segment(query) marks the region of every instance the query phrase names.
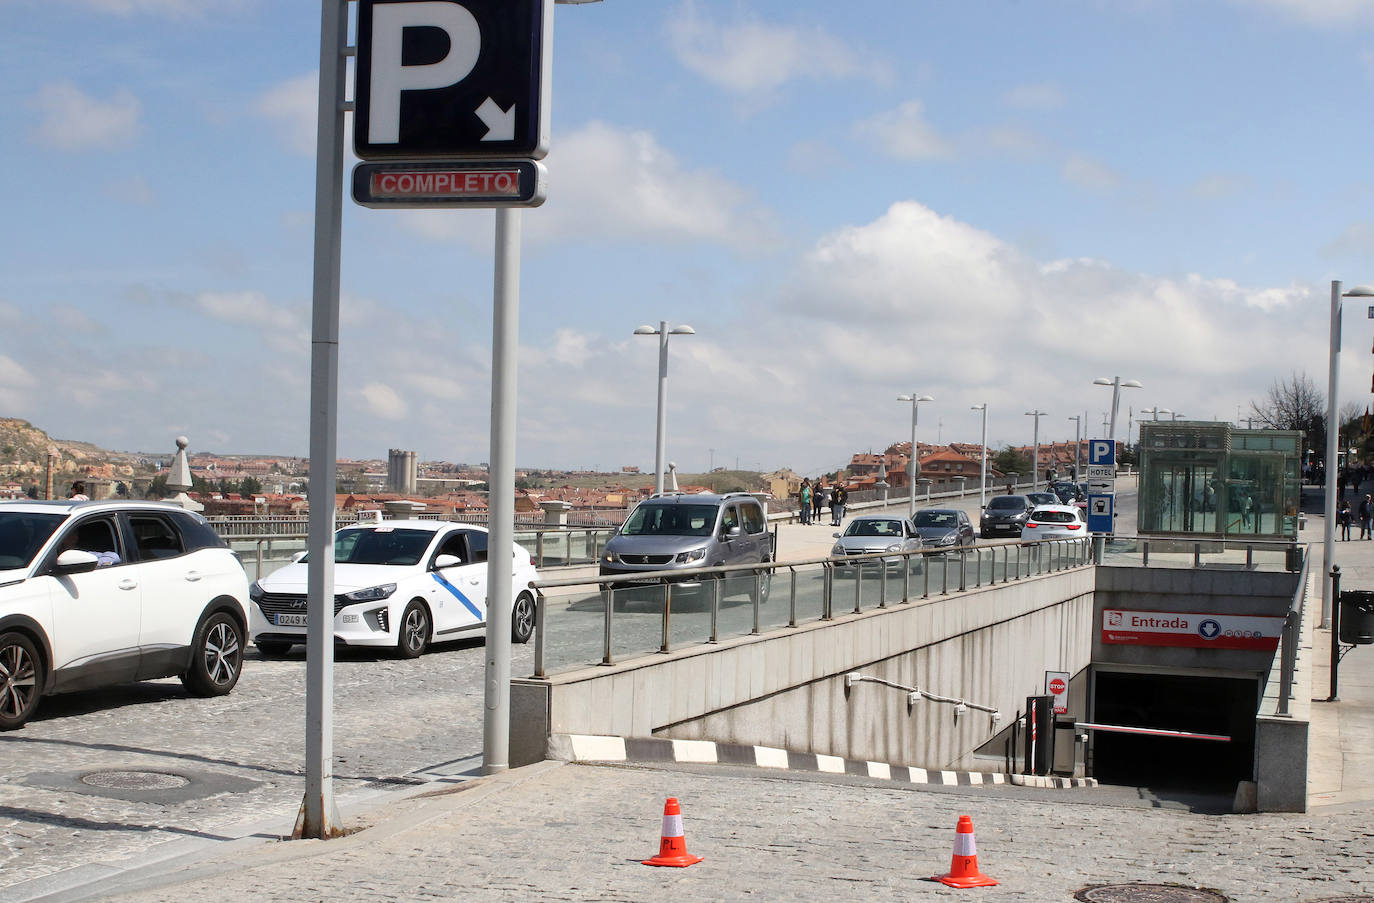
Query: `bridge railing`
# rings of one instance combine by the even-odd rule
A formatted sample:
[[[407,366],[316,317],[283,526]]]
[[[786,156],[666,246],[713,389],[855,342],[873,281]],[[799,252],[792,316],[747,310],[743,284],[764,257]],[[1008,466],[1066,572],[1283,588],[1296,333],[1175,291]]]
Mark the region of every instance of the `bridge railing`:
[[[652,572],[628,576],[542,580],[532,584],[537,593],[534,678],[600,664],[609,665],[627,658],[715,642],[724,638],[792,628],[804,623],[961,592],[984,585],[1006,583],[1060,570],[1091,566],[1091,540],[1047,540],[1025,545],[1015,542],[982,545],[948,552],[883,553],[760,565],[740,565]]]

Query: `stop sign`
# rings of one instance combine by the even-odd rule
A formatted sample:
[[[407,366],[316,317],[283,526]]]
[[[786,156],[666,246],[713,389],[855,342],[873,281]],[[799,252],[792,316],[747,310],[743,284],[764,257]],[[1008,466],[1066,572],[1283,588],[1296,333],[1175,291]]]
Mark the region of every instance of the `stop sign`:
[[[1061,695],[1065,693],[1067,688],[1066,684],[1064,680],[1056,677],[1057,678],[1052,679],[1048,687],[1053,695]]]

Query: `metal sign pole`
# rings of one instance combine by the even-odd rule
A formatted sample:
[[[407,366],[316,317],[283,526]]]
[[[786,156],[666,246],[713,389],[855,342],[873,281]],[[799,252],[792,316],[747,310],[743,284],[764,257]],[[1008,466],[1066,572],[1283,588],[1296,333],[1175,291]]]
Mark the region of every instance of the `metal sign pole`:
[[[333,545],[337,434],[338,349],[343,163],[343,132],[348,0],[322,0],[322,15],[317,137],[317,157],[311,363],[307,636],[306,754],[306,791],[292,836],[321,839],[341,834],[332,785],[333,696],[333,616],[334,572]]]
[[[491,774],[509,769],[509,727],[511,650],[512,554],[514,527],[514,499],[521,217],[519,208],[496,209],[490,456],[488,478],[489,493],[487,582],[488,590],[486,643],[483,774]]]

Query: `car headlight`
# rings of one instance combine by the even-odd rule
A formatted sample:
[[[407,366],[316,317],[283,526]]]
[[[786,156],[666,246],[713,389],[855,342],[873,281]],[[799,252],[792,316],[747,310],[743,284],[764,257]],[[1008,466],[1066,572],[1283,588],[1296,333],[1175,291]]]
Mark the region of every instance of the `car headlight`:
[[[619,560],[618,554],[611,552],[606,552],[603,557],[603,562],[609,564],[617,563]]]
[[[259,582],[254,581],[249,588],[249,596],[252,601],[259,602],[266,596],[266,592],[261,586]]]
[[[389,597],[396,591],[397,586],[394,582],[345,593],[341,596],[351,603],[383,600]]]
[[[899,543],[895,543],[888,546],[885,551],[890,553],[895,552],[902,552],[902,545]]]
[[[956,533],[951,532],[944,535],[939,538],[936,544],[939,545],[945,546],[954,544],[958,538]]]
[[[831,556],[841,556],[845,554],[844,546],[840,543],[835,543],[831,550]]]
[[[675,563],[687,563],[704,559],[706,552],[706,548],[698,548],[677,554],[675,557]]]

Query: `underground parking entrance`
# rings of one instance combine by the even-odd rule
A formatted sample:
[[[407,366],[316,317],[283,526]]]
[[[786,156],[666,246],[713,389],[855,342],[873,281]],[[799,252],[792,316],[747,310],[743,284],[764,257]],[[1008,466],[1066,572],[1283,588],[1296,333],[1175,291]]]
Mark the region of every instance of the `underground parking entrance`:
[[[1255,721],[1259,698],[1258,679],[1171,673],[1114,671],[1097,669],[1094,673],[1088,747],[1088,772],[1104,784],[1117,784],[1191,792],[1232,794],[1240,781],[1254,781]]]

